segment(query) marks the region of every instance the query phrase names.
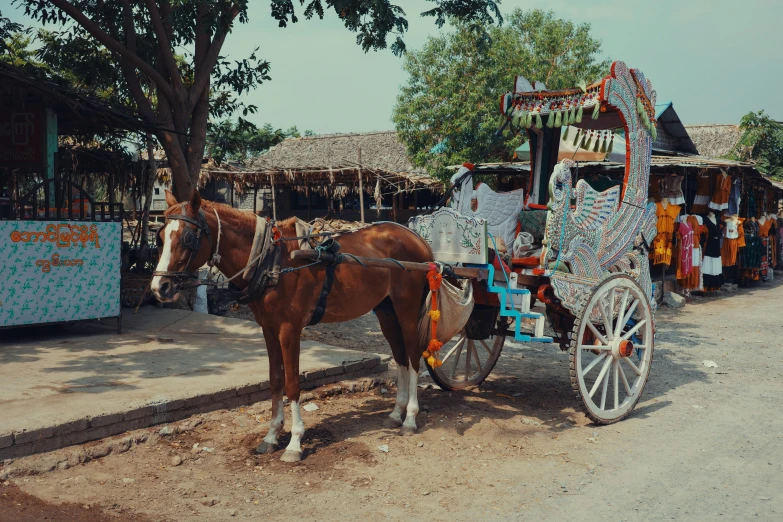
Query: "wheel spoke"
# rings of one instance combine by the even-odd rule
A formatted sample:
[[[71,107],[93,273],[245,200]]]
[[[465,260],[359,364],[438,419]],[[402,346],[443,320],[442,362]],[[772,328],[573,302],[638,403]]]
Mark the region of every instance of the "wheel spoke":
[[[489,356],[492,356],[492,351],[484,340],[480,340],[481,345],[484,347],[487,352]]]
[[[463,335],[457,342],[442,359],[442,362],[445,363],[456,350],[462,346],[465,341],[466,337]]]
[[[596,328],[589,320],[589,318],[584,318],[588,321],[587,324],[588,327],[591,331],[604,345],[608,345],[610,343],[609,342],[605,336],[599,332]]]
[[[637,376],[641,376],[642,374],[641,370],[628,358],[623,358],[623,359],[631,368]]]
[[[603,380],[602,394],[601,399],[601,409],[604,410],[606,409],[606,403],[608,387],[609,382],[610,378],[610,373],[607,371],[605,376]],[[615,361],[612,359],[612,366],[614,366]]]
[[[582,373],[583,373],[584,377],[607,356],[607,352],[603,352],[598,356],[586,367],[585,368]]]
[[[645,325],[647,321],[646,319],[642,319],[632,328],[622,336],[622,340],[626,340],[628,339],[636,333],[641,327]]]
[[[589,393],[589,397],[590,395],[591,399],[604,379],[607,373],[613,359],[610,357],[608,357],[601,370],[592,388]]]
[[[475,357],[476,365],[476,370],[477,372],[481,372],[482,368],[483,365],[482,365],[479,357],[477,348],[474,341],[473,346],[473,353]]]
[[[607,351],[611,350],[611,347],[607,346],[597,345],[584,345],[580,344],[578,349],[594,351],[592,350],[603,351]]]
[[[621,321],[621,317],[626,309],[627,305],[628,297],[630,293],[630,289],[626,288],[623,294],[620,307],[618,310],[618,320],[615,326],[614,335],[615,338],[619,337],[623,327],[624,326]]]
[[[454,380],[455,378],[459,363],[460,358],[464,344],[465,339],[464,336],[459,344],[456,355],[456,358],[454,362],[454,366],[452,368],[451,375],[451,379]]]
[[[614,403],[614,408],[617,409],[619,408],[619,361],[615,360],[613,363],[614,377],[613,381]]]
[[[626,392],[628,396],[632,396],[634,394],[633,393],[626,377],[625,372],[622,368],[618,361],[618,366],[619,374],[623,383]]]
[[[635,299],[631,306],[625,314],[624,314],[622,322],[623,326],[624,327],[632,317],[640,301],[639,299]]]
[[[613,338],[612,331],[611,323],[612,313],[610,312],[607,314],[606,308],[603,302],[599,300],[598,306],[599,306],[605,330],[607,333],[607,338],[611,340]]]

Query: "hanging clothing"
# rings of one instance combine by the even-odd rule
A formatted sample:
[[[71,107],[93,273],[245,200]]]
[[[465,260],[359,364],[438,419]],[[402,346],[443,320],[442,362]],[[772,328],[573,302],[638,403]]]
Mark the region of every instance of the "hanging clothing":
[[[743,228],[743,233],[740,237],[743,243],[739,244],[738,257],[738,265],[741,270],[741,278],[744,284],[750,281],[759,281],[760,275],[762,246],[759,234],[759,225],[755,220],[751,219],[741,221]]]
[[[737,215],[739,214],[741,199],[741,179],[738,177],[733,178],[731,191],[729,196],[728,209],[728,213],[731,215]]]
[[[657,229],[657,234],[653,242],[653,264],[665,264],[670,265],[672,260],[672,249],[673,243],[674,225],[682,207],[671,204],[664,205],[662,202],[656,203]]]
[[[729,196],[730,194],[732,181],[731,177],[726,174],[722,174],[717,177],[715,187],[711,200],[708,206],[711,209],[719,211],[728,209]]]
[[[719,289],[724,283],[722,271],[721,249],[720,242],[721,239],[720,226],[709,218],[704,219],[704,224],[707,230],[707,238],[704,250],[704,255],[702,263],[703,282],[705,289]]]
[[[712,191],[711,183],[712,179],[709,175],[703,175],[701,174],[697,176],[697,189],[692,208],[692,214],[706,214],[708,211],[708,206],[710,202]]]
[[[737,257],[739,238],[739,229],[740,223],[738,219],[734,218],[730,218],[725,221],[724,236],[721,248],[721,257],[723,266],[735,266],[737,263]]]
[[[687,219],[679,221],[677,235],[677,247],[676,252],[677,256],[676,265],[677,269],[676,276],[677,280],[687,278],[693,271],[693,257],[694,231]]]
[[[667,198],[670,203],[677,205],[685,205],[685,198],[682,189],[682,183],[685,176],[666,176],[663,180],[663,189],[661,193],[662,198]]]
[[[648,194],[648,200],[651,200],[655,202],[660,202],[662,198],[661,191],[661,180],[660,176],[654,175],[650,177],[650,182]]]
[[[702,289],[701,274],[702,249],[700,247],[700,237],[704,234],[706,230],[703,226],[703,221],[700,216],[690,215],[683,220],[692,229],[693,233],[692,266],[691,272],[683,278],[678,278],[678,283],[681,288],[685,290],[698,290]]]
[[[773,269],[776,261],[774,258],[774,246],[771,232],[775,222],[770,219],[765,219],[763,223],[759,221],[759,236],[761,240],[761,260],[760,273],[761,279],[767,281],[772,280],[774,276]]]
[[[777,258],[779,264],[783,264],[783,218],[777,217],[777,223],[776,244],[778,253]]]

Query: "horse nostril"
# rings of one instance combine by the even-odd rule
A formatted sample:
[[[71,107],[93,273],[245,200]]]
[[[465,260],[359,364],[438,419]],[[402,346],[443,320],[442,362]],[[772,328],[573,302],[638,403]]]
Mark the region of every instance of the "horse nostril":
[[[160,294],[164,296],[168,296],[170,293],[172,285],[169,281],[162,281],[159,286],[159,290]]]

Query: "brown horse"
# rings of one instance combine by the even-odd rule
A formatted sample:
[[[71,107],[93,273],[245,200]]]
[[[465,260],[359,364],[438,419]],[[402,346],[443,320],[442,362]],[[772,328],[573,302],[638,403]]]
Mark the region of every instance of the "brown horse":
[[[401,435],[413,434],[416,430],[415,418],[419,410],[417,398],[417,381],[422,348],[419,344],[418,329],[421,307],[428,288],[425,273],[363,267],[352,264],[341,264],[336,267],[334,282],[321,323],[350,321],[374,310],[399,368],[396,404],[385,425],[389,427],[401,427]],[[274,452],[284,424],[283,390],[291,402],[292,419],[291,440],[281,460],[292,463],[301,460],[302,452],[300,443],[304,430],[299,404],[300,393],[299,374],[300,334],[314,312],[325,278],[324,265],[317,265],[280,275],[278,284],[269,288],[249,306],[263,331],[269,360],[272,410],[269,432],[256,450],[261,453]],[[166,190],[166,224],[161,230],[162,250],[151,288],[158,300],[165,302],[173,300],[180,289],[181,278],[175,275],[193,274],[217,253],[216,267],[229,278],[246,269],[256,228],[256,215],[224,205],[201,200],[196,190],[188,203],[180,203]],[[357,255],[420,262],[432,261],[432,252],[428,244],[412,231],[393,223],[383,223],[338,237],[340,252]],[[289,253],[299,248],[297,241],[281,240],[281,268],[305,266],[308,262],[289,260]],[[292,219],[278,224],[284,238],[297,236]],[[241,289],[247,283],[240,277],[234,280]]]

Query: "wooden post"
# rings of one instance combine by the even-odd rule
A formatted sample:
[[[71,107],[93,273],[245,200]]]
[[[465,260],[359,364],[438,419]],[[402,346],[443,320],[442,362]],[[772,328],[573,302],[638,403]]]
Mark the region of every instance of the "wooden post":
[[[416,189],[415,188],[413,193],[414,195],[414,215],[418,215],[418,190]]]
[[[255,215],[257,212],[257,203],[258,191],[258,187],[259,186],[255,185],[254,190],[254,200],[253,211]]]
[[[269,175],[271,191],[272,199],[272,216],[275,221],[277,220],[276,209],[276,201],[275,188],[273,174]]]
[[[361,149],[359,146],[358,151],[358,160],[359,168],[358,166],[359,189],[359,197],[360,213],[360,217],[361,223],[365,223],[364,205],[363,190],[363,178],[361,164]]]
[[[307,220],[310,221],[311,219],[311,197],[309,188],[309,184],[306,180],[305,183],[306,188],[307,206]]]
[[[397,222],[397,193],[393,193],[392,196],[392,221]]]

